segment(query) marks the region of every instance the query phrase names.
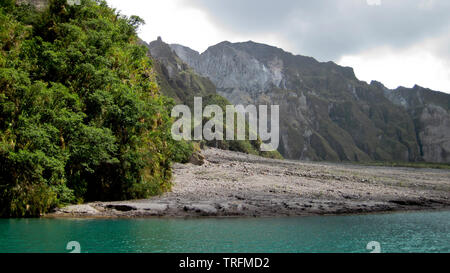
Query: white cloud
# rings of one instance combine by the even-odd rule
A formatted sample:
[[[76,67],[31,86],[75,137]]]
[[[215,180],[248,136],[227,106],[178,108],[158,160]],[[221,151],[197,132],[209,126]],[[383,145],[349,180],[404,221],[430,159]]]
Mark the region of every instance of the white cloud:
[[[435,56],[426,49],[426,45],[415,46],[405,50],[395,50],[385,47],[377,48],[356,54],[343,56],[337,64],[345,66],[350,66],[354,68],[356,76],[361,80],[369,82],[373,80],[381,82],[388,88],[394,89],[399,86],[412,87],[416,84],[424,87],[443,92],[450,93],[450,65],[447,60]]]
[[[144,19],[146,23],[141,29],[139,34],[142,39],[148,42],[155,40],[159,35],[166,43],[179,43],[197,50],[205,50],[209,46],[223,41],[223,34],[214,25],[210,23],[204,11],[183,5],[180,0],[154,0],[150,1],[138,0],[106,0],[110,5],[126,15],[136,15]]]
[[[138,15],[147,22],[138,35],[147,42],[153,41],[160,35],[165,42],[182,44],[200,52],[215,44],[226,40],[231,42],[254,41],[280,47],[295,54],[309,55],[323,61],[333,60],[342,65],[352,66],[360,79],[368,81],[377,80],[392,88],[402,85],[410,87],[416,84],[433,89],[450,93],[450,54],[448,50],[450,43],[450,21],[443,16],[450,7],[448,0],[393,0],[389,1],[375,0],[329,0],[319,1],[281,0],[277,2],[266,0],[241,1],[235,0],[125,0],[106,0],[111,5],[126,15]],[[377,5],[376,9],[367,5]]]
[[[258,33],[252,34],[244,33],[246,34],[237,33],[221,28],[212,22],[212,18],[204,10],[200,9],[195,6],[187,4],[185,0],[153,0],[149,1],[141,0],[107,0],[108,4],[115,8],[123,14],[128,15],[137,15],[145,20],[146,23],[140,30],[139,36],[145,41],[150,42],[161,36],[164,42],[182,44],[200,52],[205,51],[208,47],[226,40],[232,42],[239,42],[251,40],[276,46],[282,47],[287,50],[294,48],[282,37],[276,34],[268,33],[262,34]]]
[[[367,4],[373,6],[373,5],[377,6],[381,5],[381,0],[367,0]]]

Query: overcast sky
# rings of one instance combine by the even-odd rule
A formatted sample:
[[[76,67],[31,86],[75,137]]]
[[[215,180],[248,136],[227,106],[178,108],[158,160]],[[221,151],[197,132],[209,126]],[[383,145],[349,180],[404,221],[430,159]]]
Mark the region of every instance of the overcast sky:
[[[390,88],[401,86],[411,87],[415,84],[450,93],[450,0],[444,0],[210,0],[106,0],[125,15],[138,15],[146,21],[146,25],[140,29],[140,37],[149,42],[161,36],[166,43],[178,43],[202,52],[210,46],[225,40],[233,42],[252,41],[273,45],[295,54],[311,56],[321,61],[334,61],[341,65],[353,67],[358,78],[365,81],[378,80]]]

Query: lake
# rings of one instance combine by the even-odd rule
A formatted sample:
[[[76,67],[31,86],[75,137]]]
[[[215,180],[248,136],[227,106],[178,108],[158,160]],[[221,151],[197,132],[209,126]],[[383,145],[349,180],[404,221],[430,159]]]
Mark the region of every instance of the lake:
[[[181,219],[87,219],[0,219],[0,253],[15,253],[20,252],[33,253],[40,252],[50,253],[71,252],[65,248],[70,241],[78,241],[82,253],[179,253],[187,252],[202,253],[206,252],[233,253],[237,252],[252,253],[305,253],[337,252],[368,253],[367,246],[369,242],[378,242],[382,252],[395,252],[406,253],[417,252],[450,253],[450,210],[441,212],[420,212],[366,215],[283,218]]]

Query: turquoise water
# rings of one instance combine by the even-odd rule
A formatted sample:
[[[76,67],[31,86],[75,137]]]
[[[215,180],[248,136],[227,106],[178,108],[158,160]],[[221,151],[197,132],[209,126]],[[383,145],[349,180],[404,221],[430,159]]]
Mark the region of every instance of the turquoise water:
[[[137,253],[193,252],[197,253],[210,252],[248,252],[252,253],[271,252],[281,253],[326,252],[370,252],[365,248],[370,241],[380,242],[382,252],[450,252],[450,212],[441,212],[401,213],[373,215],[311,217],[298,218],[230,219],[129,219],[109,220],[77,219],[6,219],[0,220],[0,253],[31,252],[69,252],[66,248],[68,241],[78,241],[81,246],[81,252],[96,253],[126,252]]]

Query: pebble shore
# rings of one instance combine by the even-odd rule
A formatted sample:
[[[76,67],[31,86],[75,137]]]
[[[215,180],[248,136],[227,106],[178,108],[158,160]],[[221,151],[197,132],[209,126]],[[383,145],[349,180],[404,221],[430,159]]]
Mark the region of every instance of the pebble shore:
[[[198,166],[190,164],[174,164],[174,186],[171,192],[150,199],[119,202],[99,202],[60,208],[46,217],[124,217],[128,218],[143,217],[271,217],[350,214],[418,210],[450,209],[450,170],[379,167],[332,163],[303,162],[283,160],[274,160],[251,155],[215,149],[208,149],[203,152],[205,159],[205,164]]]

